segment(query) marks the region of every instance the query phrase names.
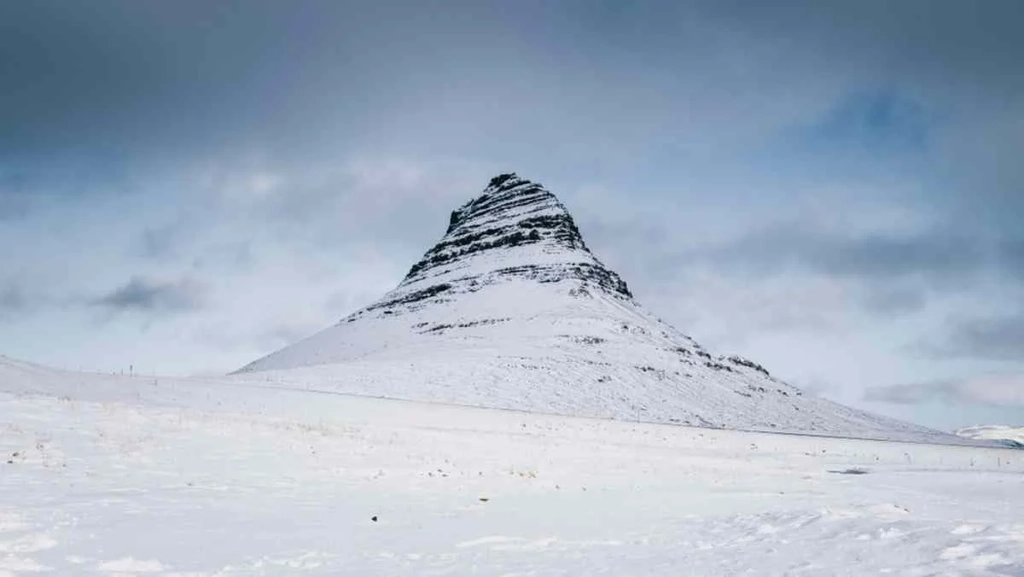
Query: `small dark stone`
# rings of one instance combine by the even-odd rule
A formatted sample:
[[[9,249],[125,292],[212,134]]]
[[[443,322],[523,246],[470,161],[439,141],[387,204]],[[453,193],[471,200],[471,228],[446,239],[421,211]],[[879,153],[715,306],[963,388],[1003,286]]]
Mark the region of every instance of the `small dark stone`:
[[[837,470],[828,470],[829,473],[848,475],[863,475],[868,474],[868,470],[860,468],[847,468],[849,469]]]
[[[372,516],[371,519],[372,522],[376,522],[378,521],[378,517],[376,516]]]

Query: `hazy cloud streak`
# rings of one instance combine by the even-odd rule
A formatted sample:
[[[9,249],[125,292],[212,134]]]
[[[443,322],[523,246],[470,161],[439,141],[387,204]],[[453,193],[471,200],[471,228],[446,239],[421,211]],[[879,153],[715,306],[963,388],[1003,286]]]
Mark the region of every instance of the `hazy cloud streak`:
[[[92,302],[93,305],[115,312],[167,313],[192,311],[202,308],[204,303],[203,299],[205,292],[201,285],[188,278],[173,282],[167,282],[135,276],[126,283]]]

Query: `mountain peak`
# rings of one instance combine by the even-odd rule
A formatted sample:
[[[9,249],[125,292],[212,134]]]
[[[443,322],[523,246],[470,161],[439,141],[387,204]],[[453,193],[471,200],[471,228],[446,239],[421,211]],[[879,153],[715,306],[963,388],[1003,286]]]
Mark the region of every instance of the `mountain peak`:
[[[416,281],[424,271],[444,265],[460,258],[473,257],[488,251],[505,251],[530,245],[542,246],[546,252],[579,251],[591,255],[574,221],[563,204],[541,185],[522,178],[514,173],[505,173],[492,178],[482,194],[452,212],[445,236],[412,267],[404,282]]]
[[[398,289],[430,283],[434,286],[445,285],[452,281],[473,281],[478,283],[485,277],[492,279],[496,276],[533,278],[542,282],[556,282],[562,280],[576,280],[627,298],[632,296],[624,281],[598,261],[588,249],[572,216],[556,196],[541,185],[523,178],[514,173],[504,173],[492,178],[482,194],[452,212],[445,235],[412,267]]]
[[[568,216],[568,212],[555,196],[541,185],[522,178],[513,172],[501,174],[492,178],[481,195],[452,212],[447,233],[455,232],[458,228],[466,225],[469,220],[488,216],[497,217],[515,217],[517,207],[521,215],[548,209]]]

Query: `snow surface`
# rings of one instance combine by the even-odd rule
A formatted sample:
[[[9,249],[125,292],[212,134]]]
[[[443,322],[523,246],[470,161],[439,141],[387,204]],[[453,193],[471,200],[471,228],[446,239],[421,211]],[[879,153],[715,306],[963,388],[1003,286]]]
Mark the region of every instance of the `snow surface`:
[[[0,357],[0,575],[128,575],[151,576],[352,575],[1024,575],[1024,450],[887,442],[720,430],[548,415],[371,398],[280,388],[264,381],[148,378],[60,372]]]
[[[1024,448],[1024,427],[1014,427],[1002,425],[978,425],[959,429],[955,433],[962,437],[981,440],[1004,441],[1012,446]]]
[[[713,356],[696,342],[645,310],[632,298],[624,282],[589,251],[565,207],[544,188],[511,174],[495,178],[482,195],[454,212],[448,231],[393,292],[322,332],[252,363],[240,370],[239,379],[258,379],[281,386],[341,393],[581,416],[754,430],[772,430],[868,438],[958,442],[953,435],[867,413],[809,395],[771,375],[762,366],[736,356]]]

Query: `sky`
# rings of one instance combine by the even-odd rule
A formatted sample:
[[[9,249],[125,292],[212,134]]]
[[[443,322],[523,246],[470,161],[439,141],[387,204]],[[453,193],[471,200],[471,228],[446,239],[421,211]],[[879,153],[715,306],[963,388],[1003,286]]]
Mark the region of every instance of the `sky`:
[[[510,170],[542,183],[567,205],[595,254],[627,280],[640,303],[717,353],[742,353],[798,387],[841,402],[944,429],[976,423],[1024,424],[1024,96],[1024,3],[1017,1],[599,2],[349,2],[93,0],[92,2],[0,2],[0,354],[67,369],[187,375],[225,373],[339,320],[397,285],[408,269],[444,232],[450,211],[478,194],[492,175]]]

